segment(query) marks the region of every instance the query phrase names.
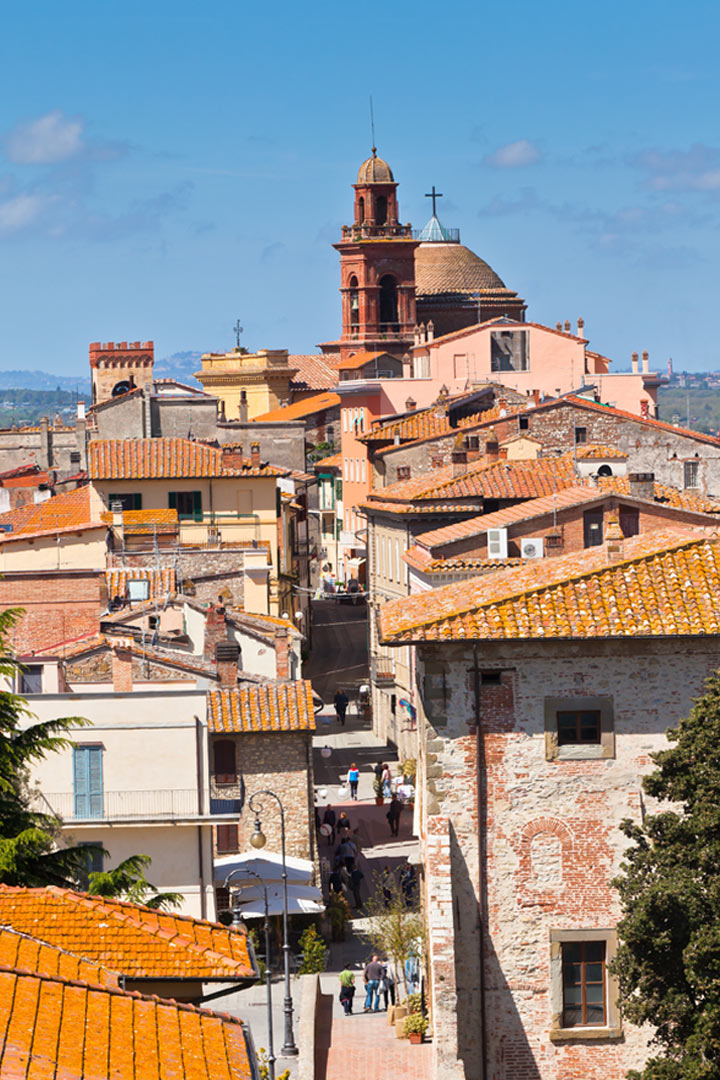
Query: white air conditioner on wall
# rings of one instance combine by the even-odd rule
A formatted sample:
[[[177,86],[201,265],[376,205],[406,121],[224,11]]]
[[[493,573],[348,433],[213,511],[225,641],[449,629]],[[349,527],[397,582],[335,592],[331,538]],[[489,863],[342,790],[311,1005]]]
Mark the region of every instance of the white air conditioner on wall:
[[[533,559],[542,558],[544,554],[544,538],[523,538],[520,540],[521,554],[522,558],[529,559]]]
[[[503,559],[507,558],[508,549],[507,532],[507,528],[495,528],[487,530],[487,542],[488,558]]]

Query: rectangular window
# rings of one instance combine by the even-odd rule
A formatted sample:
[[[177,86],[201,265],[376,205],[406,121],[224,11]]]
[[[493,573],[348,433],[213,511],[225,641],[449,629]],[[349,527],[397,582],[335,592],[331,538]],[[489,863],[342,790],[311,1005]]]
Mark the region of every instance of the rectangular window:
[[[468,377],[468,373],[467,354],[455,354],[453,358],[453,374],[456,379]]]
[[[520,416],[518,419],[518,427],[520,431],[525,431],[529,430],[529,417],[525,416]]]
[[[199,491],[179,491],[177,492],[169,492],[169,508],[177,510],[179,520],[189,520],[202,521],[202,493]]]
[[[585,745],[591,743],[600,744],[601,724],[601,715],[599,710],[574,710],[570,711],[557,711],[557,723],[558,745]]]
[[[74,812],[75,819],[103,818],[103,748],[99,746],[75,746],[73,752]]]
[[[699,484],[699,461],[684,461],[683,478],[684,488],[697,488]]]
[[[400,582],[401,580],[401,570],[400,549],[400,545],[398,540],[396,540],[395,545],[396,576],[397,581]]]
[[[626,538],[638,535],[639,531],[639,512],[637,508],[620,506],[619,511],[619,524],[624,537]]]
[[[365,483],[366,481],[366,459],[361,459],[362,478],[362,482]]]
[[[89,883],[89,874],[102,872],[103,866],[102,844],[96,841],[79,841],[78,847],[89,849],[85,852],[86,864],[79,876],[79,884],[83,890],[87,890]]]
[[[411,471],[410,466],[400,466],[397,470],[397,481],[410,479]]]
[[[577,426],[575,428],[575,441],[576,445],[585,444],[587,443],[587,427]]]
[[[43,669],[42,665],[30,665],[21,670],[20,676],[20,689],[19,691],[21,695],[42,693],[42,677]]]
[[[342,412],[342,417],[343,431],[348,432],[348,409],[343,409]]]
[[[213,747],[215,782],[219,785],[232,785],[237,782],[236,767],[236,751],[234,739],[222,739],[214,742]]]
[[[528,335],[526,330],[504,331],[491,331],[491,371],[529,371]]]
[[[142,509],[142,497],[141,493],[121,493],[109,495],[109,502],[110,508],[113,512],[140,510]]]
[[[239,849],[238,840],[238,827],[236,823],[221,825],[216,826],[216,845],[218,854],[236,853]]]
[[[606,1013],[606,945],[603,940],[562,943],[563,1017],[563,1028],[580,1026],[605,1026],[607,1022]]]
[[[587,548],[602,545],[603,541],[603,509],[586,510],[583,515],[584,547]]]

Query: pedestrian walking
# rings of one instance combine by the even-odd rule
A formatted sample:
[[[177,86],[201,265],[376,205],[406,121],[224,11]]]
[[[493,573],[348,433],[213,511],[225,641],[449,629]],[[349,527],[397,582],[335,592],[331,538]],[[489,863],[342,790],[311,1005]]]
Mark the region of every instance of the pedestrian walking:
[[[392,775],[389,765],[384,762],[382,776],[381,776],[383,787],[383,793],[384,797],[390,797],[392,789],[391,787]]]
[[[383,996],[385,1012],[387,1011],[389,1003],[395,1006],[395,981],[391,966],[386,959],[382,966],[382,973],[380,981],[379,991]]]
[[[343,879],[340,865],[336,865],[329,876],[329,883],[333,892],[337,894],[341,894],[343,890]]]
[[[352,763],[347,775],[347,781],[350,787],[351,799],[357,801],[358,795],[358,786],[360,773],[356,763]]]
[[[392,793],[391,800],[386,816],[390,826],[390,831],[392,836],[398,836],[399,828],[399,822],[403,807],[396,793]]]
[[[339,999],[343,1007],[346,1016],[352,1015],[353,1000],[355,993],[355,975],[349,970],[349,966],[346,961],[339,977],[340,987]]]
[[[385,767],[384,763],[379,761],[374,767],[374,771],[376,779],[381,780],[383,772]]]
[[[364,874],[356,865],[350,873],[350,884],[356,909],[361,909],[363,905],[360,894],[361,884],[364,879]]]
[[[364,1012],[373,1011],[379,1011],[379,985],[382,974],[383,967],[377,954],[373,954],[371,961],[366,964],[363,975],[366,991],[366,996],[364,1008]]]
[[[350,834],[351,828],[351,824],[347,815],[343,810],[337,820],[336,828],[338,839],[340,842]]]
[[[325,810],[323,817],[323,824],[330,826],[331,831],[328,835],[327,840],[328,847],[335,843],[335,832],[336,820],[337,820],[335,812],[329,804]]]
[[[408,865],[402,873],[400,883],[406,906],[410,908],[413,904],[413,898],[415,883],[415,874],[412,866]]]
[[[349,699],[343,691],[342,688],[339,687],[334,697],[334,705],[336,713],[336,716],[341,725],[344,726]]]
[[[391,870],[389,866],[385,866],[381,875],[381,887],[383,895],[385,909],[390,906],[392,899],[392,891],[394,883]]]
[[[352,840],[346,839],[339,845],[338,852],[348,872],[351,872],[354,866],[357,850]]]

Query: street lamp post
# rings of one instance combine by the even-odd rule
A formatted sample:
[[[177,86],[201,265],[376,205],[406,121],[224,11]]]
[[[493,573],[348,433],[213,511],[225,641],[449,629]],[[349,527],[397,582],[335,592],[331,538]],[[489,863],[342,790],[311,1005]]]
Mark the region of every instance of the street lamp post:
[[[225,888],[229,888],[229,884],[236,875],[244,874],[254,878],[259,882],[263,890],[264,900],[264,921],[266,978],[267,996],[268,1063],[269,1080],[275,1080],[275,1064],[272,1010],[272,993],[271,984],[270,951],[269,909],[267,888],[260,876],[250,869],[242,867],[231,872],[225,880]],[[241,901],[232,903],[232,918],[233,926],[237,926],[241,923],[239,907]]]
[[[255,815],[254,831],[250,839],[250,844],[258,850],[266,845],[266,838],[261,829],[259,816],[263,811],[261,797],[266,796],[275,800],[280,811],[283,900],[283,944],[285,989],[284,1006],[285,1029],[284,1044],[280,1052],[284,1056],[296,1056],[298,1052],[293,1033],[293,1005],[290,987],[290,948],[288,936],[288,903],[284,806],[279,797],[272,791],[265,790],[255,793],[248,799],[248,807]]]

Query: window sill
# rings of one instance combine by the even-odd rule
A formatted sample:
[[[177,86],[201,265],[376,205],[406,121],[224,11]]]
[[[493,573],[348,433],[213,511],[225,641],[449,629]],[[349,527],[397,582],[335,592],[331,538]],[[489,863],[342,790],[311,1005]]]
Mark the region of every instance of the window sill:
[[[589,1027],[555,1028],[551,1030],[549,1036],[551,1042],[555,1043],[572,1041],[577,1042],[597,1041],[618,1039],[622,1038],[622,1027],[617,1025],[612,1027]]]

